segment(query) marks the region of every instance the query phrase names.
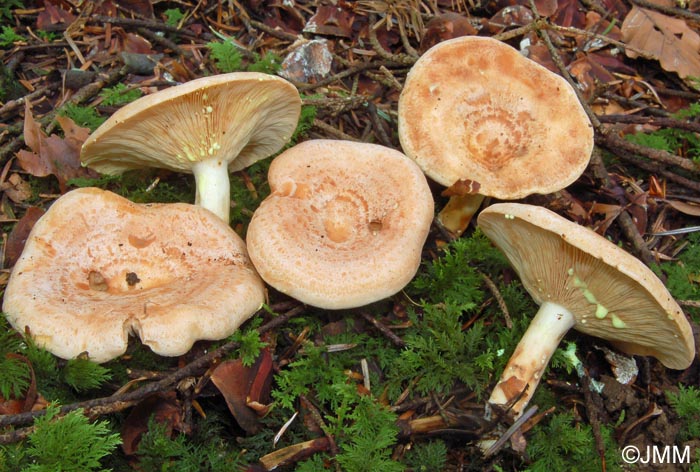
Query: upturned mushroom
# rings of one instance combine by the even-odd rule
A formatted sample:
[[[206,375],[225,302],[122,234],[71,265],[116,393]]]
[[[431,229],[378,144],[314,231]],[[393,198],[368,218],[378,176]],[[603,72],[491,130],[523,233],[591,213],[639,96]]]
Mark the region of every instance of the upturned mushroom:
[[[87,166],[105,174],[114,175],[132,169],[155,167],[194,174],[196,185],[196,203],[212,211],[225,221],[229,222],[230,204],[230,189],[229,172],[240,170],[280,150],[295,130],[300,112],[301,100],[295,87],[284,79],[266,74],[250,72],[236,72],[197,79],[147,95],[125,106],[116,112],[87,139],[81,150],[81,161]]]
[[[207,210],[190,204],[135,204],[113,193],[93,188],[85,188],[68,192],[57,200],[33,227],[20,257],[13,269],[4,295],[3,310],[11,325],[22,333],[27,332],[38,344],[61,358],[73,358],[86,352],[92,361],[105,362],[126,352],[129,333],[134,333],[156,353],[165,356],[176,356],[187,352],[196,340],[215,340],[227,337],[260,308],[264,300],[264,285],[248,258],[244,242],[229,226]]]
[[[477,218],[479,227],[505,255],[519,276],[525,288],[540,307],[505,368],[489,399],[489,405],[511,410],[518,417],[531,398],[553,353],[564,335],[572,328],[589,335],[604,339],[627,354],[653,356],[670,369],[686,369],[695,358],[695,345],[690,325],[681,309],[663,284],[649,268],[633,256],[593,231],[570,221],[545,208],[516,203],[501,203],[486,207]]]
[[[417,165],[400,152],[380,145],[333,140],[311,140],[299,144],[285,151],[273,160],[268,175],[271,193],[255,212],[250,223],[246,239],[251,260],[263,279],[274,288],[310,305],[330,309],[350,308],[366,305],[395,294],[409,282],[419,267],[422,249],[433,217],[433,199],[425,177]]]
[[[517,199],[536,193],[545,194],[560,190],[574,182],[587,167],[593,147],[593,128],[573,89],[563,78],[524,56],[505,43],[488,37],[464,36],[438,43],[421,56],[409,72],[398,105],[398,132],[403,151],[417,163],[431,179],[451,189],[450,200],[437,218],[450,230],[458,234],[463,231],[485,195],[504,200]]]

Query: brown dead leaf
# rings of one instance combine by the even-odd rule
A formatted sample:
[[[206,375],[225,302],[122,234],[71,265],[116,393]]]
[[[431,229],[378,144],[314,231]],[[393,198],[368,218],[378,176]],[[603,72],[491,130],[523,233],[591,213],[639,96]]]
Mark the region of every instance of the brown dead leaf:
[[[577,80],[586,99],[591,99],[599,88],[604,85],[615,80],[615,76],[603,67],[596,61],[592,53],[582,55],[569,65],[570,72]]]
[[[28,208],[25,214],[13,228],[9,235],[5,248],[5,256],[4,267],[12,267],[22,252],[27,238],[36,221],[46,212],[41,208],[32,206]]]
[[[72,178],[83,177],[95,178],[99,175],[94,171],[82,166],[79,158],[81,145],[87,138],[89,134],[89,129],[77,126],[69,117],[61,116],[55,118],[65,133],[65,139],[53,134],[47,137],[40,128],[40,124],[33,118],[28,100],[25,106],[25,115],[24,130],[25,142],[32,151],[20,150],[17,154],[18,161],[23,170],[37,177],[44,177],[50,175],[56,175],[61,193],[65,193],[67,189],[67,181]]]
[[[316,453],[330,450],[330,443],[327,437],[322,437],[291,445],[272,452],[260,458],[259,461],[265,468],[264,470],[270,471],[282,467],[299,462],[308,458]]]
[[[684,20],[672,17],[650,10],[634,6],[626,17],[622,25],[623,40],[631,47],[625,49],[627,57],[636,58],[640,55],[637,51],[641,51],[649,57],[659,60],[662,68],[668,71],[675,72],[682,78],[700,76],[700,35],[690,29]]]
[[[464,15],[452,12],[447,12],[436,15],[425,24],[425,29],[420,44],[419,50],[424,52],[436,44],[446,40],[464,36],[477,34],[477,30],[470,22],[468,18]]]
[[[27,181],[23,179],[18,173],[13,173],[8,177],[7,181],[0,185],[0,189],[15,203],[20,203],[32,197],[32,192],[31,187]]]
[[[577,0],[558,0],[558,9],[552,17],[552,20],[555,24],[566,27],[573,27],[582,29],[585,28],[585,14],[580,7],[580,2]]]
[[[317,34],[343,37],[350,38],[352,35],[352,27],[355,15],[351,11],[332,5],[319,5],[316,10],[315,14],[310,18],[303,29],[304,32]]]
[[[69,12],[55,5],[48,0],[44,0],[44,8],[37,17],[37,29],[45,31],[64,31],[69,25],[75,21],[76,17]]]
[[[252,434],[259,432],[262,426],[259,421],[258,408],[269,400],[270,386],[272,375],[272,358],[269,348],[264,348],[254,366],[248,367],[244,366],[240,359],[225,361],[215,368],[211,375],[211,380],[223,396],[229,409],[241,428]]]
[[[504,8],[495,13],[485,24],[484,27],[486,31],[492,34],[500,33],[511,27],[523,26],[534,21],[534,14],[531,9],[524,5],[512,5]]]
[[[613,222],[619,215],[622,211],[622,207],[619,205],[598,203],[594,202],[591,207],[590,213],[595,214],[599,214],[604,215],[604,219],[596,224],[595,231],[603,236]]]
[[[680,212],[688,215],[695,216],[700,216],[700,205],[694,203],[686,202],[675,200],[665,200],[671,207]]]

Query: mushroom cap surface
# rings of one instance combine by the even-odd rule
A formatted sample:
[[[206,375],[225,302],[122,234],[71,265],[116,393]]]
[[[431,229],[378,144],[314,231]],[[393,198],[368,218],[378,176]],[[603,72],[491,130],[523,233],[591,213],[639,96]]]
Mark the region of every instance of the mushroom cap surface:
[[[482,230],[506,256],[517,273],[526,289],[539,305],[548,300],[566,307],[576,318],[575,329],[590,335],[605,339],[625,353],[655,357],[668,368],[685,369],[691,364],[695,356],[695,347],[691,327],[680,307],[657,276],[641,261],[593,231],[568,220],[545,208],[519,203],[499,203],[488,207],[479,214],[478,223]]]
[[[72,190],[59,198],[36,223],[27,240],[22,254],[13,269],[4,295],[3,310],[12,326],[23,333],[26,326],[37,344],[62,358],[73,358],[86,351],[95,362],[105,362],[126,352],[129,333],[133,332],[157,354],[168,356],[180,355],[188,351],[196,340],[218,340],[230,335],[261,306],[264,300],[264,285],[250,262],[243,240],[214,214],[200,207],[186,204],[135,204],[113,193],[94,188]]]
[[[256,210],[249,226],[246,239],[251,260],[263,279],[276,289],[310,305],[330,309],[338,309],[362,306],[392,295],[401,290],[414,276],[420,264],[422,247],[427,237],[434,211],[433,199],[425,177],[417,165],[400,152],[380,145],[336,140],[309,140],[286,150],[272,161],[268,176],[271,193]]]
[[[464,36],[441,42],[429,49],[411,68],[399,100],[399,135],[403,151],[418,163],[427,175],[444,186],[450,186],[460,180],[477,181],[480,185],[479,193],[501,199],[518,199],[534,193],[546,194],[562,189],[576,180],[587,167],[593,147],[593,128],[574,91],[563,78],[524,56],[508,45],[492,38],[472,36]]]
[[[296,127],[301,107],[301,100],[295,87],[284,79],[267,74],[252,72],[236,72],[197,79],[144,96],[118,110],[93,133],[82,146],[81,157],[83,164],[105,174],[119,174],[127,170],[149,167],[155,167],[190,173],[192,165],[202,160],[216,158],[227,164],[230,171],[240,170],[278,151],[290,138]]]

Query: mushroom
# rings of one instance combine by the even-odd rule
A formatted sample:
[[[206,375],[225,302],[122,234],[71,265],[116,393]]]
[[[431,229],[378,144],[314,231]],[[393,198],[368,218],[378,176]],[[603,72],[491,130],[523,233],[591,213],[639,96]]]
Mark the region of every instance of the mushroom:
[[[300,112],[301,100],[295,87],[284,79],[266,74],[250,72],[237,72],[201,78],[142,97],[118,110],[87,139],[81,150],[81,160],[83,164],[105,174],[119,174],[127,170],[149,167],[157,167],[194,174],[196,185],[196,203],[212,211],[225,221],[229,222],[230,204],[230,183],[228,173],[242,169],[278,151],[290,138],[296,126]]]
[[[409,72],[398,105],[398,132],[403,151],[416,162],[430,178],[447,187],[453,186],[450,201],[438,218],[449,230],[460,235],[486,195],[505,200],[518,199],[536,193],[545,194],[560,190],[575,181],[587,167],[593,147],[593,128],[573,89],[563,78],[524,56],[503,42],[488,37],[464,36],[438,43],[421,56]]]
[[[187,352],[196,340],[215,340],[227,337],[260,308],[264,300],[264,285],[251,264],[243,241],[229,226],[207,210],[190,204],[135,204],[113,193],[94,188],[84,188],[71,191],[57,199],[32,229],[20,258],[14,266],[4,295],[3,310],[11,325],[20,332],[28,332],[38,345],[63,358],[73,358],[85,352],[96,362],[105,362],[126,352],[129,333],[133,332],[158,355],[176,356]]]
[[[433,199],[425,177],[418,166],[399,151],[375,144],[320,139],[303,142],[285,151],[273,160],[268,175],[271,193],[254,213],[249,226],[246,239],[251,260],[263,279],[274,288],[307,304],[328,309],[338,309],[362,306],[392,295],[401,290],[414,276],[420,264],[422,247],[427,237],[433,216]]]
[[[607,340],[621,351],[631,355],[653,356],[670,369],[686,369],[695,357],[694,341],[690,326],[680,307],[656,275],[639,260],[595,232],[570,221],[545,208],[519,203],[501,203],[489,206],[481,212],[478,218],[479,227],[505,255],[521,279],[523,285],[540,307],[509,361],[489,399],[489,406],[510,407],[515,416],[519,416],[531,398],[549,360],[564,335],[572,328],[589,335]]]

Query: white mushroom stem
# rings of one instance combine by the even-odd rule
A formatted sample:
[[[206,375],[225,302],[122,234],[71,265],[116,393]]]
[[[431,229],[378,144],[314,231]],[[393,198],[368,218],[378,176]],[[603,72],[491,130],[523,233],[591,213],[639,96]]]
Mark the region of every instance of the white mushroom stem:
[[[227,223],[229,223],[230,207],[230,183],[227,162],[216,159],[207,159],[194,164],[192,170],[195,178],[196,188],[195,204],[200,206],[214,213]]]
[[[544,302],[531,322],[527,330],[517,346],[489,399],[488,405],[506,408],[512,403],[511,411],[516,418],[522,413],[532,396],[550,359],[563,337],[575,324],[575,317],[569,310],[558,304],[551,302]]]

